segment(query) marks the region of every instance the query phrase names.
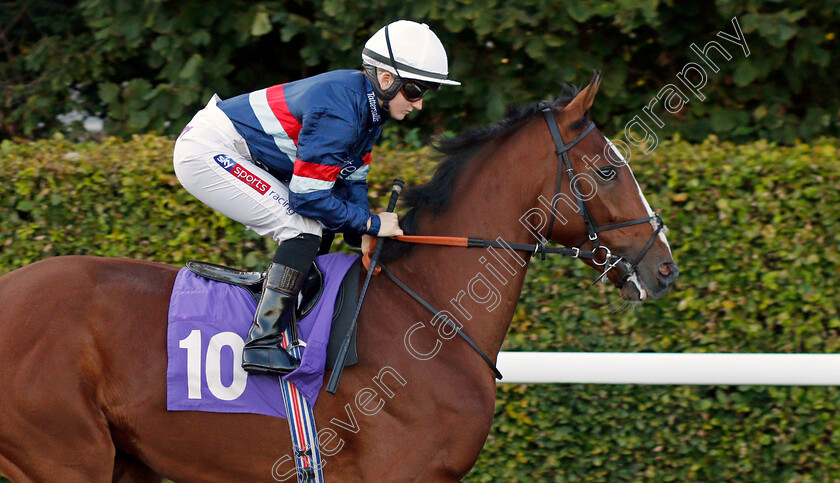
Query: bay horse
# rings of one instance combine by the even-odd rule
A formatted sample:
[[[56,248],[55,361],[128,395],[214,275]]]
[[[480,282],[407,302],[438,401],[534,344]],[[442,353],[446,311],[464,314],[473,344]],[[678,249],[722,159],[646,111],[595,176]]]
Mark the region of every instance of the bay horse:
[[[14,481],[158,481],[163,477],[178,481],[280,481],[294,478],[294,465],[283,459],[292,451],[287,422],[267,415],[166,411],[167,311],[177,267],[137,260],[66,256],[34,263],[0,277],[0,300],[5,300],[0,321],[0,472]],[[475,464],[493,422],[496,385],[491,368],[462,340],[452,337],[434,316],[384,276],[376,276],[371,284],[359,319],[357,340],[360,363],[346,369],[336,395],[321,393],[315,407],[327,481],[456,481],[465,476]],[[442,143],[446,158],[431,181],[407,193],[411,231],[425,235],[475,236],[513,243],[537,243],[533,227],[545,230],[546,238],[571,248],[587,237],[587,223],[575,205],[564,201],[576,196],[567,176],[558,190],[559,153],[538,105],[518,111],[496,125]],[[670,249],[628,165],[613,166],[604,156],[611,145],[587,118],[601,79],[598,72],[589,85],[572,98],[553,102],[548,112],[564,140],[577,139],[567,151],[573,173],[591,173],[598,192],[584,202],[593,223],[615,227],[598,233],[600,244],[625,259],[604,275],[615,283],[625,279],[619,294],[629,301],[661,298],[678,274]],[[494,362],[500,350],[522,290],[531,253],[510,249],[481,249],[417,245],[407,254],[394,249],[384,265],[432,305],[447,312]],[[554,200],[556,222],[548,223],[544,200]],[[652,221],[622,225],[626,220]],[[594,248],[588,239],[581,248]]]

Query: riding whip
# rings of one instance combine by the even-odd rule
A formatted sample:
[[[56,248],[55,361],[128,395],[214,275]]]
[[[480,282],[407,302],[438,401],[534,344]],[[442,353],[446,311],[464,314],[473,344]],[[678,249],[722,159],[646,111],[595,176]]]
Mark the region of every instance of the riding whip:
[[[350,326],[339,350],[333,367],[331,376],[327,385],[326,391],[332,394],[336,393],[338,384],[341,376],[351,341],[357,325],[357,321],[364,298],[384,244],[384,240],[376,244],[359,298]],[[395,179],[392,189],[390,200],[387,209],[388,212],[393,212],[400,194],[404,185],[404,181],[400,179]]]

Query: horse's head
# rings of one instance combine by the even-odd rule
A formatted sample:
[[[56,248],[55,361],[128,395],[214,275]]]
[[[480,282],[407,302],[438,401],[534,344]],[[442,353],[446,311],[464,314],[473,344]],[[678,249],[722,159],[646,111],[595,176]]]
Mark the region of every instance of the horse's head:
[[[600,72],[596,72],[591,83],[564,106],[553,107],[551,113],[560,131],[552,134],[554,142],[552,151],[560,153],[549,157],[554,165],[546,179],[541,201],[542,207],[554,206],[554,214],[546,212],[549,218],[546,229],[552,240],[570,247],[578,246],[585,250],[595,250],[596,257],[586,261],[619,287],[623,298],[637,301],[664,296],[679,273],[665,235],[666,230],[660,218],[652,211],[620,149],[605,138],[588,118],[588,111],[592,105],[601,80]]]

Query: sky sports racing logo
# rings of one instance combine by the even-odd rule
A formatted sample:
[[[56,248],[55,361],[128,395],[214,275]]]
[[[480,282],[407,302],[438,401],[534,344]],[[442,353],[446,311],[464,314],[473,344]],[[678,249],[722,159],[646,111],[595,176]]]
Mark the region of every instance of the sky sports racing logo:
[[[221,167],[251,187],[264,196],[270,187],[269,184],[243,167],[225,154],[219,154],[213,158]]]

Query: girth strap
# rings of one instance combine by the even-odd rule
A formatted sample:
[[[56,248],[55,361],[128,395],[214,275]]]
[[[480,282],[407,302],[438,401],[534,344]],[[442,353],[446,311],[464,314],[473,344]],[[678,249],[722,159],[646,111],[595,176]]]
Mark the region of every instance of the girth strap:
[[[441,319],[448,325],[455,330],[457,334],[467,342],[484,360],[495,374],[496,379],[501,380],[502,375],[493,362],[479,346],[453,322],[448,318],[442,315]],[[392,281],[427,309],[437,316],[441,313],[433,307],[393,275],[384,264],[379,264],[383,271]]]

